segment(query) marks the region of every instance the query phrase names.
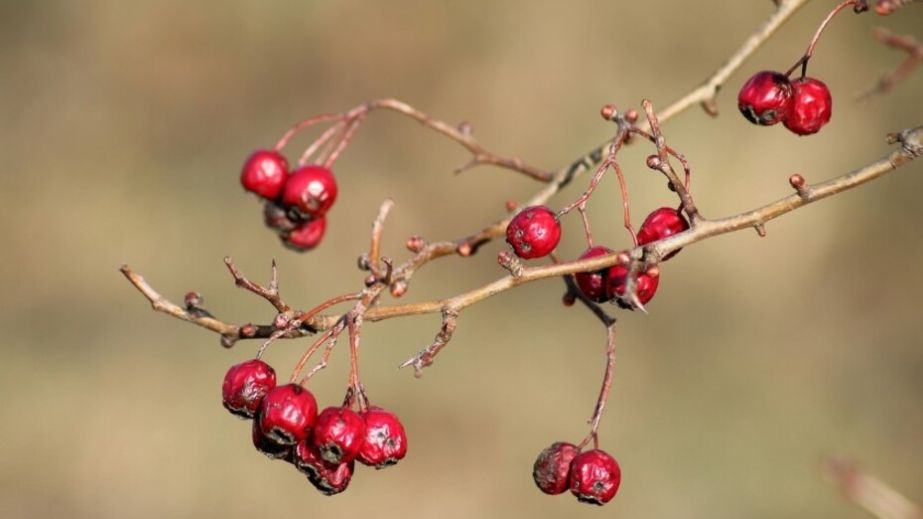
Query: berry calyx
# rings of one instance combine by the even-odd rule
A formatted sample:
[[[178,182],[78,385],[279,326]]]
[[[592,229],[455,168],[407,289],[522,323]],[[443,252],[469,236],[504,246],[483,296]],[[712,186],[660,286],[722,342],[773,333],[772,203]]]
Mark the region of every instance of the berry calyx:
[[[288,170],[288,164],[286,158],[276,151],[270,150],[257,150],[245,162],[241,172],[240,182],[245,189],[267,199],[274,199],[281,193],[286,181]]]
[[[546,494],[555,495],[562,493],[568,488],[570,468],[572,460],[580,453],[575,445],[565,442],[556,442],[539,453],[533,467],[533,479],[540,490]]]
[[[607,278],[607,294],[610,299],[625,295],[625,292],[629,271],[628,267],[621,265],[617,265],[610,268]],[[642,272],[637,275],[636,289],[637,297],[641,304],[647,304],[654,296],[659,285],[659,276],[653,277],[646,273]]]
[[[341,407],[328,407],[318,415],[311,438],[311,442],[323,459],[330,463],[337,464],[352,461],[358,454],[365,438],[366,424],[359,414],[347,408]]]
[[[360,413],[366,425],[365,436],[357,458],[361,463],[380,469],[396,464],[400,460],[404,458],[407,452],[407,437],[404,427],[396,415],[384,409],[376,407],[372,407]]]
[[[292,460],[297,469],[304,473],[312,484],[322,493],[329,496],[342,492],[347,488],[352,476],[354,468],[354,461],[335,464],[325,461],[313,446],[306,442],[299,442],[293,451]]]
[[[290,249],[302,252],[310,250],[316,247],[322,240],[324,236],[326,228],[326,217],[322,216],[300,224],[298,224],[292,231],[280,233],[280,237],[285,245]]]
[[[738,97],[738,106],[740,111],[748,121],[754,124],[763,125],[773,125],[783,120],[788,112],[793,92],[791,83],[786,75],[773,71],[761,71],[750,77],[741,88]]]
[[[308,165],[300,168],[291,174],[285,184],[282,194],[282,202],[286,205],[296,209],[301,213],[309,217],[319,217],[325,215],[336,200],[338,189],[334,175],[329,169],[316,165]]]
[[[605,504],[614,497],[620,485],[621,473],[619,465],[611,455],[599,449],[595,449],[577,455],[573,460],[570,467],[569,488],[579,501],[599,505]]]
[[[506,240],[512,247],[517,256],[524,259],[529,259],[543,257],[552,252],[559,242],[561,235],[561,228],[555,213],[545,206],[532,206],[524,209],[512,218],[506,230]]]
[[[592,272],[583,272],[575,274],[575,280],[579,289],[588,299],[599,303],[608,301],[610,299],[606,290],[606,279],[609,268]],[[586,250],[579,258],[581,260],[605,255],[614,252],[610,249],[603,246],[594,246]]]
[[[283,459],[289,457],[292,450],[291,446],[285,445],[281,445],[266,436],[262,431],[260,427],[258,416],[253,422],[252,431],[252,439],[254,447],[260,452],[272,459]]]
[[[265,201],[263,214],[264,218],[264,224],[271,229],[285,232],[292,231],[296,227],[298,223],[290,218],[287,213],[286,209],[282,206],[272,201]]]
[[[298,384],[287,384],[282,386],[278,386],[267,393],[262,402],[259,412],[259,422],[261,430],[268,438],[282,445],[291,445],[305,440],[309,435],[317,417],[317,406],[316,401],[312,393]]]
[[[690,226],[685,217],[678,211],[670,207],[662,207],[652,212],[644,221],[638,232],[637,237],[640,246],[666,238],[675,234],[688,230]],[[677,249],[664,257],[664,261],[671,258],[677,254],[681,249]]]
[[[222,399],[224,407],[234,414],[244,418],[253,418],[266,394],[276,386],[276,376],[273,368],[261,360],[257,359],[252,359],[233,366],[226,373],[222,386]]]
[[[791,82],[793,93],[790,109],[784,121],[785,127],[794,133],[802,136],[816,133],[829,122],[832,114],[832,97],[828,88],[823,82],[813,78],[805,77]]]

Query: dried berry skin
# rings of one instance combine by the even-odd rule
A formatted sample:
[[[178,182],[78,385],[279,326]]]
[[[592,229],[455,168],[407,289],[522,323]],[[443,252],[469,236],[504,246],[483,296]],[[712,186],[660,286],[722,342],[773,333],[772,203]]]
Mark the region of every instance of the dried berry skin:
[[[816,79],[808,77],[792,81],[793,95],[790,110],[784,122],[785,127],[794,133],[802,136],[816,133],[830,121],[832,113],[832,97],[828,88],[824,83]]]
[[[337,197],[338,189],[334,175],[329,169],[316,165],[308,165],[300,168],[291,174],[285,184],[282,194],[282,202],[286,205],[296,209],[304,215],[311,217],[319,217],[324,215],[334,203]]]
[[[569,477],[571,462],[579,453],[577,447],[572,444],[564,442],[556,442],[542,451],[537,458],[533,467],[533,479],[540,490],[546,494],[555,495],[562,493],[568,489]]]
[[[323,459],[329,463],[338,464],[352,461],[358,454],[365,437],[366,424],[359,414],[347,408],[339,407],[328,407],[318,415],[311,438],[311,443]]]
[[[288,232],[294,229],[299,223],[288,217],[286,208],[272,201],[266,201],[264,205],[264,224],[271,229],[278,231]]]
[[[662,207],[652,212],[644,221],[637,235],[639,245],[643,245],[666,238],[684,231],[688,230],[690,226],[685,217],[678,211],[670,207]],[[664,261],[669,259],[676,255],[681,249],[677,249],[661,259]]]
[[[258,359],[252,359],[233,366],[226,373],[222,386],[222,398],[224,407],[234,414],[244,418],[252,418],[260,406],[262,400],[268,392],[276,386],[276,376],[272,367]]]
[[[328,496],[343,492],[347,488],[352,476],[354,468],[354,461],[336,464],[329,463],[323,459],[315,448],[307,442],[299,442],[292,452],[292,461],[296,468],[307,475],[308,479],[319,491]]]
[[[282,445],[292,445],[307,438],[316,420],[317,412],[317,406],[314,396],[308,390],[297,384],[287,384],[273,389],[264,397],[259,412],[259,422],[261,430],[270,440]]]
[[[783,74],[773,71],[761,71],[750,77],[741,88],[738,98],[738,106],[740,111],[748,121],[754,124],[763,125],[773,125],[783,120],[788,112],[792,96],[792,86],[787,77]]]
[[[598,449],[578,454],[573,460],[570,467],[569,488],[579,501],[599,505],[605,504],[614,497],[620,485],[621,473],[619,465],[611,455]]]
[[[258,416],[253,422],[251,434],[254,447],[260,452],[272,459],[283,459],[287,458],[291,455],[292,447],[287,445],[281,445],[264,435],[260,427]]]
[[[627,267],[621,265],[617,265],[610,268],[607,280],[607,293],[609,297],[613,299],[624,295],[629,271]],[[643,304],[647,304],[654,296],[659,285],[659,277],[653,277],[645,273],[639,273],[637,279],[636,290],[639,301]]]
[[[545,206],[532,206],[524,209],[512,218],[506,230],[506,239],[518,257],[525,259],[539,258],[547,255],[552,252],[559,242],[561,235],[561,227],[554,212]]]
[[[245,162],[241,172],[240,182],[245,189],[267,199],[274,199],[281,193],[286,181],[288,170],[288,164],[286,158],[276,151],[270,150],[257,150]]]
[[[325,234],[327,219],[322,216],[297,225],[294,229],[289,232],[280,233],[280,237],[285,245],[289,248],[301,252],[311,250],[320,244]]]
[[[588,299],[599,303],[608,301],[610,299],[606,290],[606,278],[609,270],[608,268],[597,271],[579,273],[575,274],[575,280],[577,285],[580,290]],[[602,256],[614,252],[610,249],[603,246],[595,246],[586,250],[579,258],[580,260]]]
[[[384,409],[376,407],[371,407],[360,414],[366,425],[365,437],[357,458],[363,464],[381,469],[394,464],[405,457],[407,450],[407,438],[405,430],[396,415]]]

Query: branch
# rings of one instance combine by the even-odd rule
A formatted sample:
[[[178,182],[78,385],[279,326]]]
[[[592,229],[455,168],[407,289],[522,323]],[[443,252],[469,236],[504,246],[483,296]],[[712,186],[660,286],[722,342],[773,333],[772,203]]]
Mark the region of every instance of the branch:
[[[906,79],[923,61],[923,45],[911,36],[902,36],[896,35],[884,28],[878,26],[873,33],[875,38],[879,41],[890,47],[906,52],[908,55],[895,69],[881,77],[875,86],[863,94],[859,96],[860,100],[868,98],[872,96],[889,92],[898,84]]]

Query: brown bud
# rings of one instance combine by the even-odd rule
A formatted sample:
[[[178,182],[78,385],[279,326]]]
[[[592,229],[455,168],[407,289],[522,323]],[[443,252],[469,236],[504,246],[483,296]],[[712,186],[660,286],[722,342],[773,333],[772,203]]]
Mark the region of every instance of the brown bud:
[[[407,289],[407,283],[404,281],[398,281],[393,283],[390,288],[390,292],[393,297],[398,298],[402,297],[406,293]]]
[[[424,240],[419,235],[414,235],[409,238],[405,244],[406,248],[412,252],[417,253],[421,251],[424,248],[425,244]]]
[[[205,299],[198,293],[194,291],[191,291],[184,295],[184,303],[187,308],[196,308],[201,307]]]
[[[659,170],[662,166],[662,162],[661,158],[657,155],[649,155],[646,160],[646,165],[651,169]]]
[[[273,327],[278,330],[286,328],[290,321],[290,317],[285,314],[281,313],[277,314],[273,321]]]
[[[240,329],[240,336],[246,338],[250,338],[255,337],[258,330],[257,326],[247,323],[249,324],[243,325]]]
[[[505,202],[505,207],[508,212],[513,212],[517,209],[518,205],[516,201],[510,199]]]
[[[562,304],[567,307],[573,306],[576,301],[576,295],[571,292],[566,292],[562,298]]]
[[[368,287],[372,286],[373,285],[377,282],[377,278],[372,274],[371,274],[364,279],[364,284]]]
[[[370,265],[369,258],[367,253],[364,253],[357,258],[357,266],[360,270],[365,271],[370,270]]]
[[[611,104],[607,104],[602,107],[600,112],[603,119],[608,121],[612,119],[617,113],[617,108]]]
[[[795,189],[800,191],[804,187],[805,181],[804,177],[800,174],[796,173],[789,177],[789,182],[791,186]]]
[[[635,109],[630,109],[626,112],[625,116],[625,120],[632,124],[633,124],[638,121],[639,116],[639,112]]]
[[[473,250],[471,244],[466,241],[457,247],[457,253],[463,257],[467,257],[471,255]]]

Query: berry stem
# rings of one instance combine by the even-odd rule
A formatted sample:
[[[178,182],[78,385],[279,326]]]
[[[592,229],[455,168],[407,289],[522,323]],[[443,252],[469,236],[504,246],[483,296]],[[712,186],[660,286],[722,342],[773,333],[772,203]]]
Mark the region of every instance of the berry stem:
[[[306,149],[298,160],[298,166],[301,167],[308,163],[309,159],[337,133],[345,127],[345,121],[341,120],[332,125],[326,130],[313,142]]]
[[[345,118],[343,114],[327,113],[323,114],[320,114],[300,122],[296,124],[286,131],[278,141],[274,148],[276,152],[281,152],[291,139],[303,130],[309,127],[320,123],[338,120]]]
[[[807,66],[809,61],[812,57],[816,46],[822,34],[828,25],[838,13],[847,7],[852,6],[861,6],[860,0],[847,0],[837,5],[827,16],[818,27],[807,48],[804,54],[784,75],[789,77],[800,65],[801,69],[801,77],[804,78],[807,72]]]

